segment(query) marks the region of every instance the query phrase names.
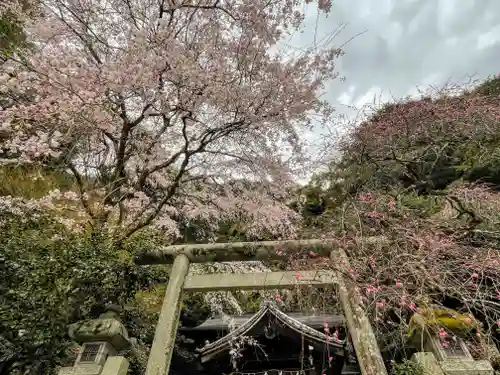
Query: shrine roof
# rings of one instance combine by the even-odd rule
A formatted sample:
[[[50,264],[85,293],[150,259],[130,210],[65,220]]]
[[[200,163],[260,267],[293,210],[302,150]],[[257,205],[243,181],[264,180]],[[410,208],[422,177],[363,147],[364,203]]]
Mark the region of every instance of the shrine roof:
[[[343,318],[338,316],[330,316],[332,320],[325,320],[327,316],[313,317],[302,316],[301,320],[297,319],[298,315],[287,314],[278,309],[274,303],[268,302],[263,304],[257,313],[247,318],[244,322],[240,319],[240,324],[232,331],[223,337],[211,343],[209,343],[199,350],[202,362],[207,361],[219,353],[230,349],[231,341],[241,336],[252,336],[251,331],[266,317],[272,316],[283,326],[302,335],[306,340],[331,347],[334,351],[338,352],[343,351],[345,344],[345,340],[334,339],[333,336],[317,330],[306,323],[308,321],[316,326],[321,322],[319,328],[321,328],[326,321],[331,328],[342,323]],[[207,325],[206,327],[215,327],[210,329],[219,329],[222,325],[222,320]],[[197,328],[202,327],[204,323]]]
[[[290,318],[294,319],[301,323],[306,325],[314,329],[322,329],[324,324],[326,321],[331,327],[344,325],[345,319],[343,315],[331,315],[327,314],[321,315],[305,315],[299,312],[291,312],[285,314]],[[181,331],[187,332],[196,331],[224,331],[229,329],[229,322],[221,316],[217,316],[207,320],[201,324],[195,327],[182,327],[178,329]],[[239,327],[253,317],[256,314],[245,314],[231,317],[231,325],[235,327]]]

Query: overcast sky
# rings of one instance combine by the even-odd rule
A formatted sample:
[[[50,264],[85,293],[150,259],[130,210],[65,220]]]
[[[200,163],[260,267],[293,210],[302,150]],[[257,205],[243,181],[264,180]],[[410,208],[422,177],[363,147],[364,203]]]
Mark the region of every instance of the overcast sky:
[[[339,73],[346,78],[345,82],[333,81],[328,90],[328,98],[343,113],[343,105],[361,106],[367,102],[373,102],[374,93],[382,102],[393,97],[400,98],[416,92],[416,86],[441,85],[450,79],[454,82],[466,81],[470,75],[481,78],[500,72],[500,0],[334,0],[331,14],[326,18],[317,16],[315,11],[309,12],[306,19],[308,28],[300,37],[300,44],[312,42],[315,31],[317,40],[330,33],[342,23],[347,25],[333,43],[338,45],[361,33],[344,47],[345,56],[341,57],[338,66]]]

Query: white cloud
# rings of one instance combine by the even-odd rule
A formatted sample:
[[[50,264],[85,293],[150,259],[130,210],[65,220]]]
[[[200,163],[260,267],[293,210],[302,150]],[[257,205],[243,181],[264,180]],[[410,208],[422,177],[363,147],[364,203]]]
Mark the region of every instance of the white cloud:
[[[358,98],[354,104],[355,107],[360,108],[367,105],[378,105],[384,102],[389,102],[392,98],[391,94],[387,91],[380,87],[371,87],[370,89]]]
[[[479,34],[477,37],[477,49],[480,50],[491,47],[498,43],[500,40],[500,25],[487,32]]]
[[[328,98],[343,114],[347,105],[361,105],[372,102],[375,94],[376,102],[400,98],[412,94],[418,94],[417,86],[424,89],[429,85],[442,86],[446,81],[461,82],[470,74],[477,78],[486,77],[497,72],[500,59],[500,27],[495,16],[500,14],[500,0],[461,0],[457,7],[458,0],[336,0],[333,4],[332,11],[328,18],[321,17],[317,23],[317,32],[319,36],[327,35],[343,23],[348,25],[333,43],[340,45],[358,35],[343,47],[346,53],[338,64],[340,76],[346,76],[346,82],[335,81],[328,86]],[[300,38],[301,42],[312,41],[316,26],[317,15],[310,12],[306,31]]]
[[[439,0],[437,6],[437,10],[438,22],[440,34],[446,34],[450,31],[454,19],[458,10],[456,0]]]
[[[465,83],[471,74],[480,79],[498,73],[500,57],[500,27],[497,20],[500,13],[500,0],[334,0],[330,16],[318,18],[314,7],[308,7],[305,33],[296,35],[291,45],[304,46],[313,42],[315,31],[318,39],[330,34],[342,24],[348,25],[332,43],[339,46],[350,40],[344,47],[345,54],[337,64],[339,74],[346,77],[345,83],[337,80],[327,85],[327,97],[335,107],[338,115],[346,116],[332,124],[332,140],[349,130],[349,123],[362,121],[370,112],[366,107],[407,97],[420,97],[420,90],[426,92],[429,85],[440,87],[449,81]],[[311,154],[318,153],[325,130],[318,127],[304,136],[309,143]]]
[[[337,97],[337,101],[342,104],[348,106],[352,105],[354,97],[353,96],[355,90],[355,86],[351,85],[348,88],[348,90],[343,92]]]
[[[395,22],[391,22],[388,26],[387,30],[381,32],[382,37],[384,38],[390,48],[391,47],[396,46],[399,41],[400,43],[400,40],[404,32],[404,30],[403,26],[399,23]]]

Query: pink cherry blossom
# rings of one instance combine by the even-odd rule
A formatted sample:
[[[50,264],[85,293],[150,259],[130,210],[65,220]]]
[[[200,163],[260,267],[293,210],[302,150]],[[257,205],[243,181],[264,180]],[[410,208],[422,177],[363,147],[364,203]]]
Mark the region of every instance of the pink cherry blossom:
[[[333,338],[334,342],[339,342],[339,331],[337,330],[336,329],[333,335]]]
[[[384,214],[380,212],[374,211],[370,211],[372,212],[366,212],[363,214],[367,217],[372,218],[382,219],[384,216]]]
[[[394,199],[390,199],[388,203],[387,204],[388,207],[390,211],[394,211],[396,207],[396,201]]]
[[[365,291],[367,295],[374,294],[378,292],[380,292],[381,288],[373,285],[368,285]]]
[[[111,231],[118,240],[122,240],[149,226],[159,228],[171,241],[180,236],[179,226],[203,222],[204,236],[212,240],[221,222],[239,221],[250,239],[265,236],[297,238],[300,216],[286,205],[285,198],[294,185],[292,175],[303,168],[306,157],[301,136],[314,119],[326,124],[331,118],[334,109],[321,97],[325,83],[336,77],[335,60],[342,52],[333,46],[306,49],[300,55],[290,56],[279,50],[281,41],[302,29],[305,16],[302,1],[257,2],[250,0],[220,2],[208,0],[199,5],[182,2],[166,2],[153,6],[140,0],[92,1],[48,0],[40,4],[40,14],[23,14],[20,2],[12,1],[0,7],[0,12],[10,12],[25,21],[27,38],[34,47],[28,51],[20,51],[0,67],[0,91],[13,100],[4,104],[0,114],[3,141],[0,153],[16,157],[19,162],[34,164],[57,158],[61,168],[70,171],[78,188],[71,199],[72,208],[82,211],[80,221]],[[319,0],[315,3],[322,13],[330,12],[331,1]]]
[[[371,266],[375,266],[375,260],[373,255],[370,255],[369,259],[369,263]]]
[[[358,199],[363,202],[371,202],[375,199],[374,198],[373,194],[369,193],[364,193],[359,195]]]

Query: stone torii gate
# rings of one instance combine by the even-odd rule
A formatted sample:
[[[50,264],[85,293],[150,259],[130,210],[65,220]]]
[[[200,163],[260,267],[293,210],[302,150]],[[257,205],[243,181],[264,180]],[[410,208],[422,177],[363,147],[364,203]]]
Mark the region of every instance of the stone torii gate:
[[[305,250],[314,251],[318,256],[329,257],[345,269],[349,268],[348,258],[342,249],[333,249],[336,241],[327,239],[221,243],[175,245],[156,250],[146,250],[136,256],[135,263],[139,265],[166,264],[173,264],[168,285],[165,294],[146,370],[146,375],[168,375],[180,316],[180,304],[183,291],[193,291],[202,292],[226,290],[286,289],[301,284],[321,287],[334,284],[337,288],[349,331],[363,375],[388,375],[371,326],[363,310],[360,297],[351,281],[338,271],[299,271],[302,277],[299,283],[296,279],[296,272],[266,272],[239,274],[220,274],[188,275],[189,263],[265,260],[284,260],[292,253]]]

